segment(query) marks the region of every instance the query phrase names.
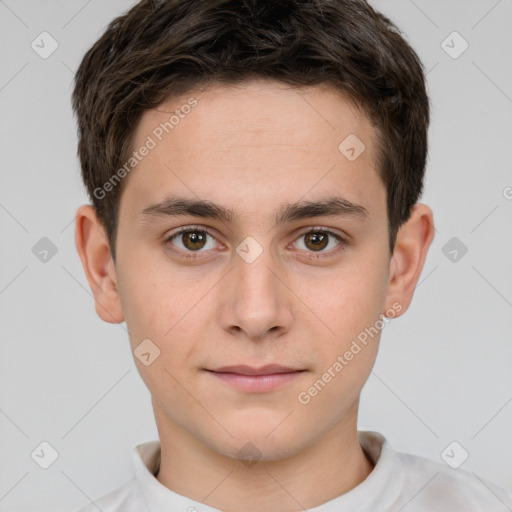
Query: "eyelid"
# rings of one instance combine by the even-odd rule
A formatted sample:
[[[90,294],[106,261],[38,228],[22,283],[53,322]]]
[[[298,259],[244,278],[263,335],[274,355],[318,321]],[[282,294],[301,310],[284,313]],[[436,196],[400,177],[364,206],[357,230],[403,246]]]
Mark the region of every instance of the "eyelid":
[[[345,250],[349,244],[350,238],[347,234],[342,234],[336,229],[320,226],[310,226],[300,231],[295,237],[292,243],[296,243],[296,240],[307,234],[317,232],[327,233],[329,235],[335,238],[338,242],[338,244],[335,248],[328,251],[319,251],[321,252],[307,251],[307,259],[326,259],[335,256],[341,251]]]
[[[328,233],[335,236],[348,242],[348,235],[345,235],[340,231],[333,228],[323,227],[325,226],[310,226],[306,228],[300,230],[297,236],[299,237],[311,232],[323,232]]]
[[[172,239],[183,233],[196,231],[205,233],[211,237],[222,245],[222,242],[217,240],[217,236],[212,229],[204,226],[198,225],[187,225],[176,229],[170,234],[164,235],[163,239],[163,243],[166,244],[170,243]],[[186,251],[186,253],[193,254],[197,253],[206,252],[207,251]],[[183,254],[184,250],[176,249],[176,252]]]

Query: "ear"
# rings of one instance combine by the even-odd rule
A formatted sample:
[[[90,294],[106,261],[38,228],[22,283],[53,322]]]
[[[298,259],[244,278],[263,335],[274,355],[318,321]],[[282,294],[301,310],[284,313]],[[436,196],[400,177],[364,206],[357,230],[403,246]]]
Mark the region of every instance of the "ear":
[[[91,205],[82,205],[75,213],[75,243],[88,281],[95,300],[95,308],[99,317],[106,322],[117,323],[124,321],[124,317],[117,286],[116,272],[107,237],[103,226],[98,219],[94,209]]]
[[[395,246],[390,263],[388,290],[386,301],[386,310],[391,309],[397,311],[395,317],[401,316],[408,308],[412,300],[414,290],[420,277],[429,248],[434,237],[435,230],[432,210],[425,204],[417,203],[412,208],[410,217],[401,227],[398,232]],[[401,309],[391,307],[397,303],[401,304]]]

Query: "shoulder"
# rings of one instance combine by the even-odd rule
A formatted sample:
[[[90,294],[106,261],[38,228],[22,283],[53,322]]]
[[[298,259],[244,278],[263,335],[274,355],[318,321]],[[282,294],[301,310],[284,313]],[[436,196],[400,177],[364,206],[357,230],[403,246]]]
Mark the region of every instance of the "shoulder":
[[[99,498],[95,499],[91,502],[83,507],[72,512],[98,512],[99,509],[103,512],[145,512],[144,503],[136,479],[134,478],[118,488]]]
[[[460,468],[454,469],[445,464],[412,454],[397,452],[403,468],[404,479],[403,492],[403,503],[409,503],[407,510],[413,511],[434,510],[438,512],[458,512],[462,510],[466,512],[504,512],[512,508],[512,492],[503,489],[472,472]]]

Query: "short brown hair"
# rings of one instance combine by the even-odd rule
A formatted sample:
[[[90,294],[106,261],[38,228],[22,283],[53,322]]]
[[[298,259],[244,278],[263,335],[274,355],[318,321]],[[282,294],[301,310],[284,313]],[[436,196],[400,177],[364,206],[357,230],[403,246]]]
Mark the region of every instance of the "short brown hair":
[[[96,212],[106,231],[114,261],[119,203],[125,180],[102,197],[95,193],[125,163],[130,151],[136,126],[143,112],[156,107],[168,98],[217,83],[233,84],[256,78],[272,79],[298,87],[326,83],[347,94],[365,113],[376,128],[378,153],[377,169],[386,188],[390,253],[394,248],[398,229],[410,216],[411,208],[421,195],[427,154],[427,133],[429,121],[429,105],[422,62],[391,21],[361,0],[144,0],[111,22],[104,33],[85,55],[76,74],[73,95],[73,107],[77,117],[82,177]]]

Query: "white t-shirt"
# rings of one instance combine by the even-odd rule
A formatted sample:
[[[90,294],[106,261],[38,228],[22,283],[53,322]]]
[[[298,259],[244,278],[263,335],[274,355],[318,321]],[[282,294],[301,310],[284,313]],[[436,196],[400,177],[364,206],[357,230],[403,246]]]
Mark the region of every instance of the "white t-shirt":
[[[366,479],[346,493],[307,511],[312,512],[512,512],[512,492],[506,491],[468,471],[452,468],[446,464],[414,455],[394,451],[384,437],[377,432],[359,431],[359,440],[363,449],[375,466]],[[133,460],[135,477],[119,488],[80,509],[75,512],[127,512],[220,512],[218,510],[174,492],[163,485],[155,478],[160,462],[160,441],[151,441],[137,445],[133,451]]]

